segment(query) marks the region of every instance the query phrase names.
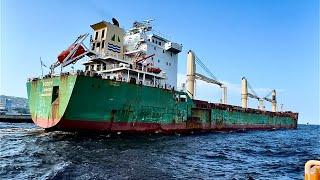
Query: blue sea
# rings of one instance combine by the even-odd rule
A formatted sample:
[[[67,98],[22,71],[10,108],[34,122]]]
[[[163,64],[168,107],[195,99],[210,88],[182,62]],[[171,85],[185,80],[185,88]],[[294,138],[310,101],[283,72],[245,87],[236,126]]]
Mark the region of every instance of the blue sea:
[[[137,136],[129,135],[117,135],[62,132],[48,132],[31,124],[0,123],[0,179],[235,179],[304,179],[304,165],[307,160],[314,159],[320,159],[320,126],[308,125],[300,125],[294,130],[257,131],[235,132],[219,132],[202,134],[165,136],[159,135],[141,135]]]

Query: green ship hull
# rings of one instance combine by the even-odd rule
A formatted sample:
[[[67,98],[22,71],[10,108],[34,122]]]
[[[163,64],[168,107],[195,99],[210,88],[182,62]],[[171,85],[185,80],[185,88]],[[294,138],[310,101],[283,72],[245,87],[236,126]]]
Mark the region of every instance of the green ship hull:
[[[297,128],[298,113],[288,112],[276,112],[262,111],[254,109],[244,109],[240,107],[222,104],[210,103],[205,101],[193,100],[184,92],[140,85],[126,82],[122,82],[76,74],[75,75],[63,74],[65,75],[47,78],[30,80],[27,84],[28,95],[30,111],[34,123],[43,128],[56,130],[75,131],[88,130],[114,132],[134,132],[132,133],[145,132],[168,133],[198,131],[235,130],[252,129]]]

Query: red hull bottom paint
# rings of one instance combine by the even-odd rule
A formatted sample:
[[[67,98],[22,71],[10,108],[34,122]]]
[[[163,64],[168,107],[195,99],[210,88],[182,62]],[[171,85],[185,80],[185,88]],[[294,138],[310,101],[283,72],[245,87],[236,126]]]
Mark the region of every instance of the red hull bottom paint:
[[[43,119],[37,118],[35,119],[36,120],[32,119],[35,124],[43,128],[47,128],[52,127],[59,123],[61,121],[58,119]]]
[[[54,130],[77,131],[100,131],[113,133],[117,132],[130,133],[161,133],[165,134],[180,133],[196,132],[223,131],[251,130],[261,130],[284,129],[294,129],[294,126],[275,125],[277,126],[265,125],[221,125],[217,126],[215,125],[205,124],[200,127],[192,128],[186,126],[186,123],[174,124],[169,124],[147,123],[137,123],[115,122],[97,122],[93,121],[73,120],[69,120],[63,119],[54,127],[47,130]]]

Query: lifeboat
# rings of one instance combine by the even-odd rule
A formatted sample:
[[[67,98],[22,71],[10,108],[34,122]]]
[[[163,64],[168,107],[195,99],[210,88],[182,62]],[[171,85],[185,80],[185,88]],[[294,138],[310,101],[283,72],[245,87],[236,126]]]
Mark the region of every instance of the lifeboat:
[[[62,63],[66,60],[65,58],[75,49],[78,44],[78,43],[71,45],[69,48],[61,52],[58,56],[58,58],[57,56],[59,62]],[[81,45],[79,45],[75,53],[70,57],[69,58],[69,59],[78,57],[80,55],[86,52],[85,51],[85,50],[83,46]]]
[[[154,67],[150,67],[146,70],[149,72],[156,73],[154,74],[159,74],[162,70],[159,68]]]

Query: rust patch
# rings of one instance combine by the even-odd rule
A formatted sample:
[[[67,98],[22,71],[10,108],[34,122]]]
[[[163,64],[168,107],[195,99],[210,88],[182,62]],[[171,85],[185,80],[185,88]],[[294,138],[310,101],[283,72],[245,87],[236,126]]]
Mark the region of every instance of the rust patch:
[[[187,120],[186,125],[187,129],[200,129],[202,128],[202,124],[199,117],[189,117]]]

